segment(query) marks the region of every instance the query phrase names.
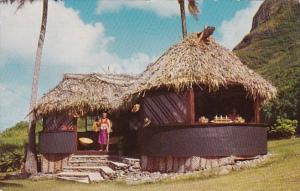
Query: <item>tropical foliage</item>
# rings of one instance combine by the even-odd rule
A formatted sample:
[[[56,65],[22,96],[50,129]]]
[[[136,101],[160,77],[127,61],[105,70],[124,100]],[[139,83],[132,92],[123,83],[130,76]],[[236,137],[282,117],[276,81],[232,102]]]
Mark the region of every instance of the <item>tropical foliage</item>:
[[[27,134],[28,128],[28,122],[21,121],[14,126],[0,133],[0,172],[8,172],[15,171],[19,169],[20,169],[21,165],[24,160],[24,146],[27,142],[28,132]],[[37,124],[37,131],[40,131],[42,129],[42,125],[40,121]]]
[[[298,124],[297,120],[292,120],[280,117],[276,120],[276,123],[270,128],[268,132],[268,136],[271,138],[288,138],[294,135],[295,135],[297,126]]]

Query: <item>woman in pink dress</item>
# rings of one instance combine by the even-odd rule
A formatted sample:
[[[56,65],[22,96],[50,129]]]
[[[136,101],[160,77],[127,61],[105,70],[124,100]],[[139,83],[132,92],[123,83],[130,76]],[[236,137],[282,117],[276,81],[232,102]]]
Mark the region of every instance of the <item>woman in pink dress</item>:
[[[100,145],[100,151],[107,150],[105,151],[108,151],[109,131],[110,133],[111,124],[110,120],[107,117],[107,113],[103,113],[102,116],[102,117],[99,122],[100,131],[99,132],[98,142]],[[106,146],[106,149],[105,148]]]

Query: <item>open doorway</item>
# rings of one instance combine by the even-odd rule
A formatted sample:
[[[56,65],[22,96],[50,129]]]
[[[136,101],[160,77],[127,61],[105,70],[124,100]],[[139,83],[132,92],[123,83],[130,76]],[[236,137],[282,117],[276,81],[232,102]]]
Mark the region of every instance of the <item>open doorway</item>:
[[[116,113],[109,114],[108,117],[110,119],[112,126],[111,131],[109,134],[109,154],[119,154],[134,155],[137,151],[137,131],[130,129],[129,126],[130,112],[114,112]],[[100,151],[100,144],[98,143],[99,133],[93,129],[93,124],[96,118],[102,115],[98,114],[91,114],[77,119],[77,152],[84,154],[104,154],[108,153],[104,151]],[[93,141],[89,144],[82,144],[79,139],[82,138],[87,138]]]
[[[244,118],[246,122],[253,122],[254,118],[254,111],[253,107],[254,103],[253,99],[249,96],[247,96],[247,93],[243,87],[237,86],[231,86],[226,88],[221,88],[217,91],[211,92],[206,88],[196,88],[195,95],[195,115],[197,121],[202,115],[211,120],[216,116],[221,116],[219,115],[225,116],[229,114],[235,109],[237,113]]]
[[[98,135],[99,133],[94,130],[93,127],[93,123],[95,120],[96,116],[85,116],[77,119],[77,150],[80,151],[97,151],[100,149],[100,145],[98,143]],[[79,141],[82,140],[84,141]]]

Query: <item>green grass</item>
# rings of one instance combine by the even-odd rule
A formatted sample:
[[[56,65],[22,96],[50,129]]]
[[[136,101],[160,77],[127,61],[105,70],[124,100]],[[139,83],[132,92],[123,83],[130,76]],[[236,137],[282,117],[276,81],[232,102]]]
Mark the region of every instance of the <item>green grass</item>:
[[[22,160],[23,160],[24,152],[24,145],[27,141],[27,135],[28,123],[23,121],[21,121],[12,127],[5,130],[6,131],[0,132],[0,172],[10,172],[20,168]],[[38,121],[36,130],[37,132],[41,130],[42,126],[41,122],[39,122]],[[37,135],[38,137],[38,132]]]
[[[106,190],[110,191],[119,190],[135,190],[139,191],[143,190],[170,190],[174,191],[189,190],[240,191],[238,190],[245,191],[266,191],[270,190],[274,191],[278,190],[291,191],[300,191],[300,138],[272,141],[268,143],[269,150],[273,155],[269,160],[255,168],[232,172],[230,174],[223,176],[211,176],[207,177],[202,173],[196,173],[190,176],[173,180],[166,180],[158,183],[137,185],[133,186],[122,183],[110,182],[88,185],[77,183],[54,180],[43,180],[39,181],[25,180],[18,180],[0,181],[0,188],[5,191],[14,190],[30,191],[49,190],[58,191],[62,190],[83,191]]]

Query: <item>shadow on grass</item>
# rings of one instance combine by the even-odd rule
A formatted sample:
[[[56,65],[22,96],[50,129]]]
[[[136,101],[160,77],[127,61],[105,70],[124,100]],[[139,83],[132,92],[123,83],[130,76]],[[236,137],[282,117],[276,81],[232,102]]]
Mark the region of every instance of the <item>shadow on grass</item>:
[[[11,187],[19,187],[17,188],[25,187],[21,184],[13,183],[0,181],[0,188]]]

